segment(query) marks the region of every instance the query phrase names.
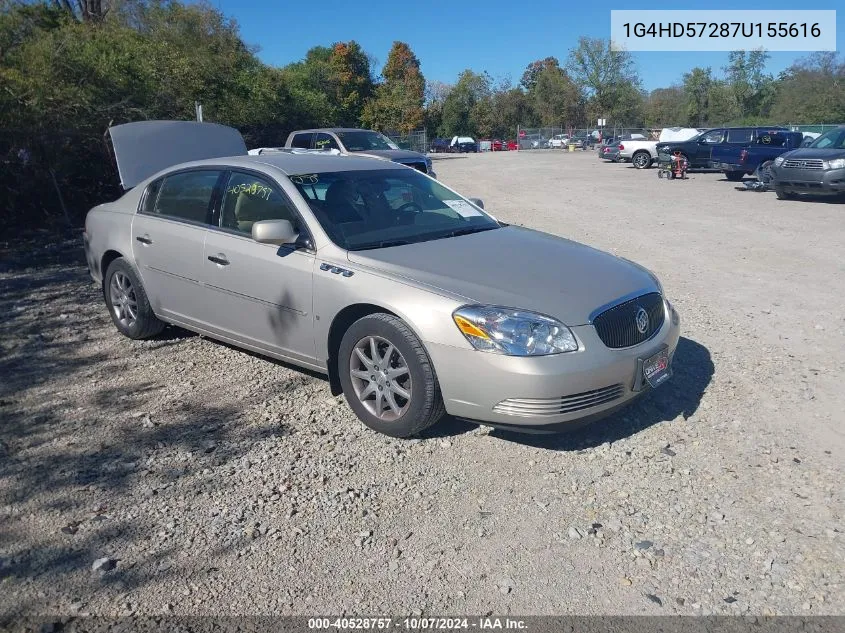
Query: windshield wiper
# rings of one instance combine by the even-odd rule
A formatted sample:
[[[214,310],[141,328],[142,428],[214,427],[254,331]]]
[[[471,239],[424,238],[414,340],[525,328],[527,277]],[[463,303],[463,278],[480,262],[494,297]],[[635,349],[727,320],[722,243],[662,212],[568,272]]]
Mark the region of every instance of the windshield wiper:
[[[475,233],[494,229],[500,227],[496,226],[489,226],[485,227],[469,227],[458,229],[449,233],[448,236],[453,237]]]
[[[396,240],[387,240],[359,246],[350,250],[365,250],[390,247],[410,244],[409,240],[402,240],[398,239]]]

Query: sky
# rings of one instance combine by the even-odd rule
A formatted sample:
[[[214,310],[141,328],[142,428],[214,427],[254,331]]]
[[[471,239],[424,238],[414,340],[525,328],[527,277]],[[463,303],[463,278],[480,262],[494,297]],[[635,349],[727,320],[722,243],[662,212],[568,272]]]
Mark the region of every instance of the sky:
[[[265,63],[280,66],[302,59],[310,47],[355,39],[377,62],[375,73],[380,72],[394,39],[407,42],[420,60],[425,79],[454,83],[461,70],[488,71],[496,80],[508,77],[517,85],[526,66],[535,60],[553,56],[563,61],[580,36],[607,38],[610,33],[610,9],[658,9],[653,1],[630,0],[623,2],[597,3],[561,0],[506,1],[502,0],[418,0],[411,2],[399,0],[318,0],[314,2],[289,3],[270,0],[210,0],[214,5],[239,23],[242,37],[247,43],[259,47],[259,56]],[[710,66],[718,77],[727,62],[728,52],[632,52],[645,89],[649,90],[680,83],[684,73],[696,66]],[[763,4],[718,0],[695,0],[670,7],[680,9],[837,9],[837,49],[841,52],[845,35],[845,4],[840,0],[816,0],[805,5],[794,0],[769,0]],[[777,52],[771,54],[768,71],[776,75],[807,52]]]

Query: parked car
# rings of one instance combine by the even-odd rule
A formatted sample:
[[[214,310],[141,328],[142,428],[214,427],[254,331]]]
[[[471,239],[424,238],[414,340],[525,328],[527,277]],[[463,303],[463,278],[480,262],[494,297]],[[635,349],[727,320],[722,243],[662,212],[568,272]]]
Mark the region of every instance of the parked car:
[[[450,151],[450,140],[443,138],[435,138],[432,142],[430,148],[430,153],[445,153]]]
[[[480,150],[478,144],[472,137],[464,136],[454,136],[450,143],[450,148],[452,152],[461,153],[476,153]]]
[[[630,161],[633,165],[639,169],[645,169],[651,166],[657,159],[657,141],[653,141],[641,139],[622,140],[617,146],[618,152],[618,160],[626,162]]]
[[[778,198],[783,199],[794,198],[797,194],[836,195],[845,195],[845,125],[822,134],[807,148],[802,148],[787,152],[774,159],[772,166],[773,185]]]
[[[357,155],[286,151],[250,157],[238,131],[218,124],[177,121],[142,121],[109,129],[125,195],[89,211],[83,238],[90,274],[104,293],[105,303],[117,331],[134,340],[155,336],[169,323],[327,375],[332,394],[343,393],[351,409],[370,428],[395,437],[409,437],[432,425],[445,413],[512,429],[552,428],[605,415],[669,380],[680,330],[679,317],[653,273],[631,261],[552,235],[501,223],[484,211],[482,201],[464,197],[431,178],[390,161]]]
[[[731,181],[739,181],[747,174],[753,174],[765,163],[788,151],[799,148],[803,141],[803,134],[799,132],[787,132],[779,130],[772,130],[768,133],[763,133],[757,136],[755,142],[745,146],[725,143],[716,145],[712,148],[711,161],[712,167],[723,171],[727,179]]]
[[[496,139],[495,138],[492,142],[492,151],[503,151],[505,148],[503,141]]]
[[[610,144],[603,144],[598,147],[598,155],[600,159],[615,162],[619,160],[619,151],[618,144],[614,143]]]
[[[381,157],[416,169],[436,178],[430,159],[423,154],[413,151],[400,149],[398,145],[381,133],[371,130],[351,128],[323,128],[321,129],[299,130],[290,133],[285,144],[285,148],[328,150],[335,150],[343,154],[354,154]]]
[[[761,136],[775,131],[782,132],[789,132],[788,128],[780,127],[733,127],[731,128],[716,128],[708,130],[686,141],[663,143],[657,143],[657,153],[663,155],[661,161],[668,161],[671,155],[679,151],[687,160],[690,168],[711,168],[713,148],[720,145],[744,147],[753,143]]]
[[[569,139],[569,135],[565,134],[557,134],[548,140],[548,147],[553,148],[565,148],[567,144]]]

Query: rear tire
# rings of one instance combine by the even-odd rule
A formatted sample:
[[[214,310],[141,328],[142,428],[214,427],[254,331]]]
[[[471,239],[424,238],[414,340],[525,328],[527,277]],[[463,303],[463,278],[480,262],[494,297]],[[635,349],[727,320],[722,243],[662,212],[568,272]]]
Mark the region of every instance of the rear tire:
[[[153,337],[161,332],[166,325],[155,316],[141,281],[134,269],[124,258],[117,258],[108,266],[103,283],[104,298],[114,325],[123,335],[135,340]]]
[[[638,151],[632,155],[632,164],[638,169],[645,169],[650,168],[652,161],[651,155],[646,151]]]
[[[339,378],[346,400],[359,419],[369,428],[392,437],[405,438],[415,435],[436,423],[446,413],[438,381],[431,361],[422,343],[404,321],[390,314],[377,313],[360,318],[350,326],[342,338],[337,356]]]

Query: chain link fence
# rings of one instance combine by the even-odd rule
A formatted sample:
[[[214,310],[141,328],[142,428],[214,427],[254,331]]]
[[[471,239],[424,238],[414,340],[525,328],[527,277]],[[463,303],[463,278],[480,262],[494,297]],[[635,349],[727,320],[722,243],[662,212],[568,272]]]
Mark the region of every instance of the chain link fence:
[[[661,130],[635,127],[611,126],[601,128],[595,127],[553,127],[525,128],[520,126],[517,130],[518,145],[520,150],[544,149],[561,149],[568,150],[589,148],[609,138],[616,138],[638,134],[649,140],[657,140]]]
[[[387,134],[387,136],[402,149],[413,151],[425,154],[429,151],[428,135],[426,129],[420,129],[407,134]]]

